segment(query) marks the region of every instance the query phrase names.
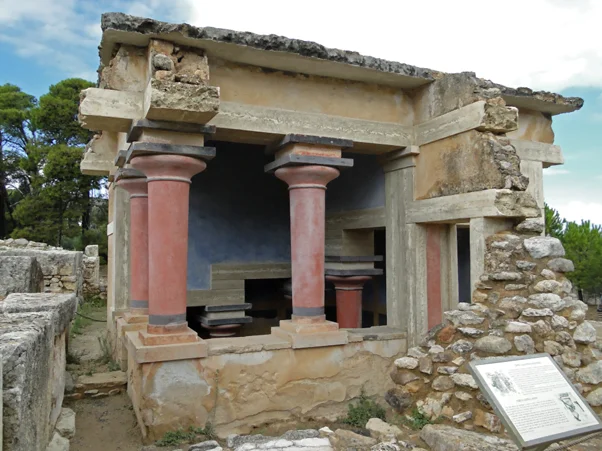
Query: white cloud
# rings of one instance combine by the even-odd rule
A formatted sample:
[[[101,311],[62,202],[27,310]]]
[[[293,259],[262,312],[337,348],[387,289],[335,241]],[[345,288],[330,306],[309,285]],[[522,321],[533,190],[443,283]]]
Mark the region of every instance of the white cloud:
[[[551,204],[551,206],[559,211],[560,216],[570,221],[574,221],[579,223],[584,219],[590,220],[593,223],[602,225],[602,203],[574,200],[564,203]]]
[[[143,0],[90,3],[73,0],[19,0],[12,2],[4,1],[0,13],[0,40],[14,42],[20,54],[37,57],[43,64],[52,64],[57,55],[63,52],[76,53],[77,59],[88,61],[99,41],[99,15],[105,10],[116,9],[132,14],[204,26],[213,26],[267,34],[273,33],[318,42],[327,46],[358,51],[365,54],[448,72],[473,71],[479,76],[511,86],[528,86],[535,89],[560,90],[569,86],[602,86],[602,27],[598,24],[602,13],[602,0],[503,0],[484,2],[480,0],[434,0],[418,2],[414,0],[373,0],[369,5],[339,0],[305,0],[302,8],[292,9],[282,2],[274,0],[207,2],[195,0],[176,0],[169,3],[159,0]],[[75,67],[66,67],[72,73],[92,73],[96,68],[81,60]]]
[[[189,19],[193,25],[220,27],[274,34],[315,41],[328,46],[358,51],[365,54],[448,72],[473,71],[479,76],[510,86],[528,86],[535,89],[560,90],[569,86],[602,86],[602,28],[599,21],[602,16],[602,0],[510,0],[485,2],[481,0],[432,0],[428,1],[402,0],[391,1],[373,0],[369,4],[344,1],[304,0],[302,8],[289,9],[283,2],[274,0],[211,2],[188,0],[192,13]]]
[[[543,171],[544,176],[552,176],[569,174],[571,172],[568,170],[555,167],[551,167],[543,170],[545,171]]]

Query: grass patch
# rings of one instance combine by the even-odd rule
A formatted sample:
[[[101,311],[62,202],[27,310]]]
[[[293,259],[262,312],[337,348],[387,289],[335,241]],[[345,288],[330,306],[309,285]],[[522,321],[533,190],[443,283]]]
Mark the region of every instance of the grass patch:
[[[359,398],[358,402],[354,404],[350,404],[348,407],[348,412],[347,416],[341,420],[342,423],[357,427],[363,428],[371,418],[378,418],[385,421],[386,413],[385,409],[374,401],[366,396],[362,393]]]
[[[411,413],[411,414],[402,418],[402,422],[407,426],[414,430],[421,430],[425,426],[429,424],[434,424],[438,422],[438,420],[433,421],[428,417],[426,416],[416,408],[414,408]]]
[[[175,446],[197,440],[198,436],[202,435],[208,438],[214,438],[215,434],[211,424],[207,422],[205,428],[198,428],[191,426],[186,430],[182,429],[179,429],[175,431],[169,431],[159,440],[155,444],[160,447]]]
[[[82,334],[84,328],[91,324],[93,321],[85,317],[92,317],[96,310],[102,307],[106,307],[106,301],[98,296],[86,296],[83,301],[78,307],[77,312],[71,324],[70,335],[73,336]]]

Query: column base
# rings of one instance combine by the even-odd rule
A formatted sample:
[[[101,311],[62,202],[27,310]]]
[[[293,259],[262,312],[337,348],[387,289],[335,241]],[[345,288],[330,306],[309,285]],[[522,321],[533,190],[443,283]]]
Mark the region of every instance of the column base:
[[[133,315],[127,311],[124,315],[116,319],[117,338],[116,347],[116,359],[120,366],[122,371],[126,371],[127,367],[128,355],[126,337],[126,332],[137,332],[146,329],[148,320],[148,316],[142,315]]]
[[[293,349],[332,346],[346,344],[350,341],[347,331],[339,330],[338,324],[333,322],[327,321],[312,323],[300,323],[293,320],[284,320],[280,322],[280,327],[272,327],[272,334],[278,337],[289,341]]]
[[[184,329],[174,333],[155,333],[152,327],[149,323],[146,328],[139,331],[139,337],[143,345],[148,346],[167,345],[189,343],[195,343],[200,339],[197,333],[186,326]]]
[[[144,324],[145,327],[147,322],[148,324],[148,312],[144,313],[132,310],[125,313],[124,313],[123,317],[126,322],[130,324]]]
[[[174,342],[151,345],[144,343],[141,337],[145,335],[147,331],[132,331],[125,333],[125,339],[127,346],[129,356],[134,359],[136,363],[146,363],[172,361],[181,360],[202,358],[208,356],[208,348],[206,342],[198,337],[194,331],[195,341],[183,342]]]

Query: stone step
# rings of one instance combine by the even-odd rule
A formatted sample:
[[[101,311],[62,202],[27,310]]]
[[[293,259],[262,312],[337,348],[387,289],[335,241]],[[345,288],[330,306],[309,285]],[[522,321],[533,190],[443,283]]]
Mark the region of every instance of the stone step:
[[[64,396],[69,399],[97,398],[119,394],[127,389],[127,373],[120,371],[115,371],[104,373],[96,373],[89,376],[87,375],[79,376],[74,384],[74,392]]]

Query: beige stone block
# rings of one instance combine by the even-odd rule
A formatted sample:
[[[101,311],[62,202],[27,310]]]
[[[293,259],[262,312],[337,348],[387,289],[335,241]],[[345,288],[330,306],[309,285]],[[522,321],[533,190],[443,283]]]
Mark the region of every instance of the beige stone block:
[[[99,131],[128,132],[130,128],[132,120],[142,118],[144,113],[143,109],[144,101],[144,93],[111,90],[107,89],[89,88],[82,91],[79,109],[79,120],[82,126],[88,130]]]
[[[316,333],[331,332],[339,330],[339,326],[338,323],[323,320],[314,322],[306,322],[302,320],[284,320],[280,321],[280,328],[285,331],[296,334],[311,334]]]
[[[166,130],[144,128],[136,141],[156,143],[164,143],[178,145],[204,146],[204,134],[182,133]]]
[[[550,144],[554,143],[554,133],[552,127],[552,117],[546,117],[542,112],[520,108],[518,118],[518,129],[507,134],[509,138],[533,141]]]
[[[207,345],[205,341],[199,339],[197,342],[147,346],[143,344],[139,336],[139,330],[125,333],[127,342],[128,354],[138,363],[160,362],[178,360],[193,359],[206,357],[208,353]]]
[[[286,339],[291,343],[293,349],[311,348],[333,346],[347,344],[349,341],[347,332],[343,330],[325,332],[305,333],[296,333],[285,330],[280,327],[274,327],[272,330],[272,334],[278,337]]]
[[[259,336],[224,338],[218,338],[207,340],[209,355],[238,354],[253,352],[270,351],[274,350],[291,348],[291,343],[286,339],[281,338],[275,335],[257,335]]]
[[[415,199],[424,199],[485,190],[490,189],[514,189],[525,190],[528,182],[520,172],[520,160],[516,152],[507,139],[488,133],[483,133],[472,130],[460,134],[421,146],[420,154],[417,158],[415,181]]]
[[[99,88],[121,91],[144,92],[148,79],[148,68],[147,51],[143,48],[127,45],[120,45],[115,55],[111,60],[108,66],[104,67],[102,71]]]
[[[145,116],[152,120],[177,121],[205,124],[217,114],[219,109],[219,88],[205,85],[196,85],[153,79],[146,90],[145,99]]]

